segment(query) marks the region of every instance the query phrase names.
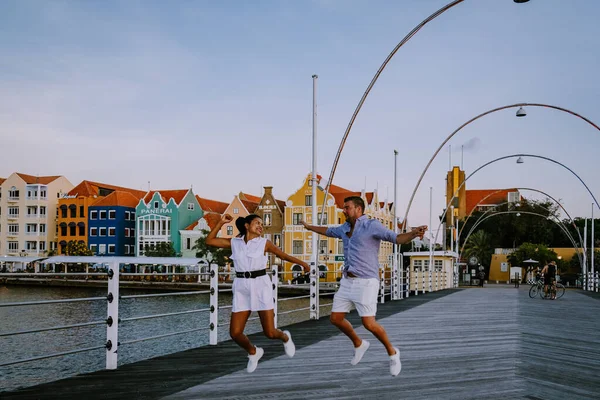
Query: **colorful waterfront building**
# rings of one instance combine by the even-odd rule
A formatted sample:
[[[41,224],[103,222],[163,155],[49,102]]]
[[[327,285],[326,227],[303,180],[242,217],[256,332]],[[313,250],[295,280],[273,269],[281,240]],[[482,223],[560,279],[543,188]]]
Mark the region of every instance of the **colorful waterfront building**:
[[[300,188],[286,200],[283,234],[284,251],[310,264],[313,252],[312,245],[312,237],[313,233],[305,229],[299,221],[303,220],[310,224],[317,223],[312,214],[312,186],[310,173],[304,180]],[[344,199],[351,196],[360,196],[365,203],[365,213],[368,217],[377,219],[389,229],[393,229],[393,204],[379,201],[377,192],[353,191],[331,184],[324,210],[322,208],[325,192],[317,189],[317,214],[323,213],[324,225],[335,226],[345,223],[345,217],[343,213]],[[318,268],[324,281],[333,282],[340,278],[344,263],[343,242],[338,239],[321,236],[318,241]],[[384,271],[390,269],[392,261],[393,243],[382,242],[380,249],[379,260],[380,266]],[[283,281],[291,280],[302,272],[302,266],[284,262],[283,275]],[[322,177],[317,176],[319,183]]]
[[[181,231],[202,217],[204,213],[192,189],[184,189],[182,190],[161,190],[149,191],[139,202],[136,208],[136,256],[143,256],[145,245],[152,246],[162,242],[171,242],[177,253],[181,246]]]
[[[195,195],[204,213],[202,217],[196,221],[193,222],[181,231],[180,229],[181,241],[181,247],[180,252],[183,257],[196,257],[196,251],[193,247],[198,239],[204,236],[204,231],[210,231],[216,225],[227,208],[228,203],[208,199]]]
[[[56,218],[58,198],[69,191],[73,186],[64,176],[36,176],[19,173],[13,173],[6,179],[0,178],[0,254],[14,256],[18,255],[27,256],[43,256],[56,249],[56,237],[57,231]]]
[[[271,241],[276,246],[283,250],[284,246],[283,241],[284,214],[285,210],[285,201],[275,199],[272,186],[265,186],[263,196],[259,199],[258,204],[254,212],[262,218],[263,222],[263,235],[266,239]],[[268,265],[281,265],[282,261],[269,252],[268,257]]]
[[[117,239],[125,237],[125,221],[117,220],[117,215],[129,216],[131,222],[135,218],[130,215],[136,211],[131,208],[131,195],[138,201],[144,196],[146,192],[138,190],[102,183],[84,180],[58,199],[57,227],[58,225],[57,238],[60,254],[64,254],[69,240],[84,243],[96,254],[115,255],[126,255],[124,247],[117,247]],[[90,207],[97,204],[103,204],[92,213]],[[108,202],[102,203],[102,199],[111,196]],[[109,252],[109,243],[114,252]],[[121,240],[121,245],[125,247],[125,243]],[[127,205],[120,205],[119,201]],[[89,242],[92,237],[93,243]]]
[[[233,221],[231,223],[223,225],[219,233],[221,238],[232,238],[238,235],[239,232],[235,224],[236,219],[239,217],[245,217],[255,212],[261,199],[262,198],[241,192],[234,197],[225,210],[224,214],[229,214],[233,217]]]

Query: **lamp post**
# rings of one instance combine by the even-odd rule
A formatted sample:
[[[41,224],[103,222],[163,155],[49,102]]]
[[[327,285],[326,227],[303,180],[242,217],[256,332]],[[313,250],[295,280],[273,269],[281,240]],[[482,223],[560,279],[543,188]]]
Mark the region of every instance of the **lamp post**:
[[[460,126],[447,137],[439,146],[432,156],[422,172],[413,190],[406,209],[404,217],[404,222],[408,218],[408,214],[417,191],[424,176],[435,158],[448,141],[461,130],[470,124],[483,117],[493,113],[511,108],[519,107],[516,113],[517,118],[526,116],[525,106],[538,107],[550,109],[563,112],[581,119],[599,131],[600,131],[600,127],[587,118],[575,112],[565,108],[553,105],[541,103],[517,103],[515,104],[507,105],[488,110],[472,118]]]
[[[312,223],[319,226],[319,219],[317,216],[317,187],[318,183],[317,174],[317,153],[316,148],[317,126],[317,106],[316,99],[317,81],[318,77],[316,74],[312,76],[313,82],[313,101],[312,124],[312,171],[311,175],[312,189],[311,201],[312,217]],[[314,231],[312,234],[312,244],[310,280],[310,319],[319,319],[320,312],[319,301],[319,275],[317,271],[318,265],[318,236]],[[325,194],[322,210],[325,211],[325,201],[327,197],[327,192]]]

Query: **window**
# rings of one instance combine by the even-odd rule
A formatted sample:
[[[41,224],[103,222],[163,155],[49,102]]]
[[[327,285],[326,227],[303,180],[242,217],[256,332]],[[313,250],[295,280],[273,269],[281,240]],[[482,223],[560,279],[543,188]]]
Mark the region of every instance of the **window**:
[[[93,210],[91,211],[90,212],[90,220],[97,220],[98,218],[98,212],[97,210]]]
[[[26,233],[37,233],[37,224],[26,224]]]
[[[116,210],[109,210],[108,213],[108,217],[110,220],[114,220],[116,217]]]
[[[226,231],[228,236],[229,235],[233,235],[233,227],[231,226],[227,226]]]
[[[98,254],[106,254],[106,245],[104,244],[100,244],[98,250]]]
[[[160,202],[156,201],[154,203],[154,208],[157,209],[159,208],[159,203]]]
[[[72,226],[70,227],[69,228],[69,235],[72,236],[77,236],[76,230],[76,226]]]
[[[126,255],[130,254],[130,245],[125,245],[124,247],[124,251],[125,255]]]
[[[8,248],[9,252],[17,252],[19,249],[19,243],[16,241],[9,241],[8,244]]]
[[[94,245],[90,245],[90,250],[95,254],[97,254],[97,245],[93,244]]]
[[[429,259],[425,259],[427,260],[423,260],[423,271],[429,271]]]
[[[303,254],[303,241],[301,240],[294,240],[293,243],[293,254]]]
[[[312,206],[312,195],[306,195],[305,198],[305,206]]]
[[[264,213],[263,218],[263,225],[266,226],[271,226],[272,222],[272,215],[269,211],[269,213]]]
[[[108,253],[110,254],[114,254],[115,252],[115,245],[113,244],[109,244],[108,247]]]
[[[443,268],[443,261],[441,260],[434,260],[434,270],[438,272],[441,272]]]
[[[187,206],[187,210],[194,210],[195,205],[193,204],[195,203],[188,203]]]
[[[125,216],[125,220],[128,220],[126,221],[130,220],[130,213],[129,211],[125,211],[124,216]]]
[[[11,234],[18,234],[19,232],[19,225],[17,224],[8,224],[8,233]]]
[[[40,190],[40,196],[42,199],[46,199],[47,195],[47,191],[46,187],[42,187]]]
[[[301,225],[300,221],[302,221],[303,217],[302,219],[303,214],[301,213],[293,213],[293,225]]]
[[[99,219],[102,220],[106,219],[107,213],[107,211],[105,210],[100,210],[99,213]]]
[[[47,216],[46,215],[46,206],[40,206],[39,211],[39,215],[43,217]]]
[[[67,218],[67,209],[65,208],[61,208],[61,217],[63,218]]]
[[[130,230],[129,228],[125,228],[125,237],[130,237]]]
[[[191,249],[191,238],[186,238],[186,249],[189,250]]]
[[[97,236],[98,232],[98,228],[94,227],[95,228],[90,228],[90,237],[93,237]]]
[[[520,200],[520,193],[517,191],[513,192],[509,192],[508,195],[508,202],[513,203],[519,202]]]
[[[79,215],[80,213],[79,217],[81,218],[85,217],[85,210],[83,205],[82,204],[79,208]]]
[[[108,230],[108,236],[115,236],[115,228],[113,227],[109,227]]]
[[[9,191],[9,199],[12,200],[18,200],[19,198],[19,190],[15,187],[13,186]]]
[[[343,242],[344,241],[340,240],[338,242],[337,254],[344,254],[344,249]]]
[[[273,237],[273,241],[274,245],[280,248],[281,248],[281,235],[279,234],[274,234]]]
[[[45,251],[46,249],[46,242],[44,241],[40,241],[39,244],[39,250],[41,251]]]
[[[319,254],[328,254],[328,241],[326,240],[320,240],[319,243]]]
[[[79,231],[78,235],[81,236],[85,236],[86,229],[85,226],[79,226]]]
[[[15,218],[19,217],[19,207],[17,206],[9,206],[8,209],[8,217],[11,218]]]
[[[40,224],[39,227],[39,232],[42,233],[46,233],[46,224]]]
[[[233,214],[239,214],[239,208],[233,208]]]
[[[100,229],[99,227],[99,236],[106,236],[107,230],[105,227],[101,227]]]
[[[414,260],[413,265],[414,268],[412,269],[415,271],[420,271],[423,265],[422,260]]]
[[[72,207],[70,207],[70,218],[76,218],[77,216],[77,210],[76,205],[72,205]]]
[[[67,227],[65,226],[61,227],[60,228],[60,236],[67,236]]]
[[[327,225],[328,223],[328,216],[327,212],[323,212],[325,213],[318,213],[317,216],[317,220],[313,221],[316,222],[314,223],[321,224],[321,221],[323,221],[323,225]]]
[[[37,249],[37,242],[35,241],[27,241],[26,240],[25,245],[26,250],[31,251],[36,251]]]

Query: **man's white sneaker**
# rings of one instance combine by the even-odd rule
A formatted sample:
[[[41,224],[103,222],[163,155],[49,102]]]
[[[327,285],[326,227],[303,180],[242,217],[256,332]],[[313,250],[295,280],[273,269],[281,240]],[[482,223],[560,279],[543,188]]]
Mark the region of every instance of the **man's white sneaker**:
[[[293,341],[292,342],[292,337],[290,332],[286,330],[286,331],[283,332],[288,336],[288,341],[283,343],[284,345],[284,350],[286,355],[291,358],[295,355],[295,345]]]
[[[261,359],[264,353],[263,349],[259,347],[255,347],[256,351],[257,352],[253,355],[248,355],[247,373],[251,373],[255,371],[258,365],[259,360]]]
[[[357,365],[361,360],[364,355],[368,349],[370,345],[369,341],[363,340],[360,346],[359,347],[355,347],[355,353],[354,357],[351,361],[351,365]]]
[[[392,376],[397,376],[401,371],[402,366],[400,358],[400,352],[398,348],[394,347],[396,354],[389,356],[390,358],[390,372]]]

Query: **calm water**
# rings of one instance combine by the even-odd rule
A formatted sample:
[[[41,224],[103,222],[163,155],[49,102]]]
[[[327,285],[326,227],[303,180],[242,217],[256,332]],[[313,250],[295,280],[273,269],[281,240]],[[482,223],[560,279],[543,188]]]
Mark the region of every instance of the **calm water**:
[[[87,301],[83,302],[0,308],[0,333],[42,328],[105,320],[107,316],[107,301]],[[106,325],[101,325],[27,334],[0,338],[0,361],[5,362],[101,345],[106,342]],[[24,363],[0,368],[0,392],[34,385],[78,374],[105,369],[105,349],[99,349],[86,352]],[[119,365],[180,351],[208,344],[208,329],[200,331],[130,344],[122,344],[119,350]],[[121,342],[206,326],[209,324],[209,312],[197,313],[121,323],[119,327],[119,341]],[[189,295],[120,300],[120,319],[132,317],[206,308],[210,306],[208,295]],[[106,296],[107,289],[97,288],[79,288],[8,286],[0,286],[0,303]],[[279,327],[308,319],[308,310],[279,315]],[[219,324],[226,324],[219,327],[219,341],[228,340],[228,326],[230,309],[220,310]],[[279,311],[308,307],[308,298],[279,302]],[[246,333],[253,333],[261,330],[259,320],[248,322]],[[227,293],[219,293],[219,305],[231,305],[231,295]],[[146,290],[122,289],[121,295],[153,293]],[[324,304],[331,299],[323,299]]]

